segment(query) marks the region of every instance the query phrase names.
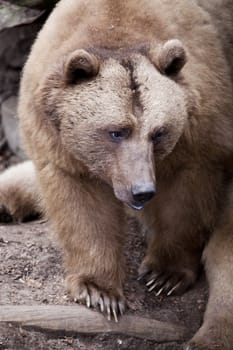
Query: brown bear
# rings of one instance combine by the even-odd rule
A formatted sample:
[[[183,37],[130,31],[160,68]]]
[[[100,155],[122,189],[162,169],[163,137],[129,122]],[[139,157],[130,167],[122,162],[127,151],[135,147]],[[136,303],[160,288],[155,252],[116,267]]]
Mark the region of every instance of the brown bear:
[[[28,153],[33,162],[22,165],[32,173],[25,195],[25,179],[21,176],[22,187],[11,182],[18,197],[9,196],[11,185],[4,186],[6,180],[0,179],[0,195],[3,211],[19,219],[30,214],[30,210],[44,210],[52,222],[63,247],[67,289],[76,301],[85,302],[89,307],[99,305],[101,310],[116,319],[125,309],[123,290],[125,269],[122,248],[124,237],[123,225],[126,205],[136,215],[148,232],[148,250],[139,272],[150,290],[167,295],[183,292],[196,281],[204,248],[204,260],[210,287],[210,297],[203,325],[186,349],[233,349],[233,302],[232,298],[233,264],[233,239],[231,233],[233,211],[230,186],[232,179],[233,139],[232,44],[233,6],[231,1],[205,1],[205,9],[200,1],[178,0],[174,1],[160,0],[62,0],[53,12],[36,40],[24,69],[20,91],[19,114],[23,139]],[[12,179],[18,176],[15,168],[10,171]]]

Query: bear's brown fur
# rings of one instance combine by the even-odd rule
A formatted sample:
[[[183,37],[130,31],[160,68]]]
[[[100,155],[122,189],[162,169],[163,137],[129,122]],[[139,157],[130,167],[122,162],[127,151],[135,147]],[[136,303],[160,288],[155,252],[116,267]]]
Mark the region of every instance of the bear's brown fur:
[[[193,1],[185,0],[130,0],[126,2],[118,0],[61,0],[38,36],[24,70],[21,87],[19,111],[22,134],[29,155],[34,163],[46,213],[53,223],[64,251],[67,287],[74,299],[86,302],[88,306],[100,305],[101,310],[117,318],[117,314],[124,312],[123,286],[125,269],[122,254],[124,211],[123,202],[135,209],[144,209],[136,215],[148,230],[148,252],[140,268],[140,276],[146,279],[149,290],[155,290],[157,294],[181,293],[196,280],[203,248],[211,237],[204,254],[207,274],[210,284],[210,298],[203,326],[186,349],[232,349],[233,302],[231,296],[232,268],[227,264],[233,260],[231,232],[232,210],[226,200],[230,185],[233,148],[232,42],[229,38],[233,22],[232,15],[233,6],[230,1],[205,1],[205,9]],[[222,27],[216,19],[216,14],[224,19]],[[219,307],[222,311],[216,318],[214,313]]]

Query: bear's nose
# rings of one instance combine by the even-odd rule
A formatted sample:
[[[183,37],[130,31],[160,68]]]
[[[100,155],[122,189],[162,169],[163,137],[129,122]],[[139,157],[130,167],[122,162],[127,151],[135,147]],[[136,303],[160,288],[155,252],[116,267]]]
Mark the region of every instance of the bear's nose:
[[[152,199],[156,191],[154,184],[150,184],[152,183],[148,184],[143,184],[132,186],[132,192],[133,200],[137,203],[143,204]]]

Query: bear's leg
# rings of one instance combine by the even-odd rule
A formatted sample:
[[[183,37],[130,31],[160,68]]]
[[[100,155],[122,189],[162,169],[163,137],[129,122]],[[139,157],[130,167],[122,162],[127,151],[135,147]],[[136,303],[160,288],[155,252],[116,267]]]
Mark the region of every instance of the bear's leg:
[[[26,162],[13,166],[1,173],[0,178],[0,222],[19,222],[23,221],[27,219],[34,218],[42,214],[42,206],[40,198],[34,165],[31,161],[26,161]]]
[[[224,212],[222,221],[211,238],[208,245],[205,250],[203,255],[207,277],[209,284],[209,299],[204,318],[204,322],[202,326],[187,346],[186,350],[233,350],[233,190],[230,204]]]
[[[125,308],[125,303],[122,289],[125,269],[123,259],[122,248],[124,233],[123,234],[124,214],[121,205],[116,199],[108,186],[95,179],[91,179],[81,175],[71,175],[55,167],[49,165],[39,172],[39,177],[48,215],[52,222],[57,233],[63,249],[66,277],[66,283],[67,289],[75,301],[83,302],[88,306],[99,307],[101,311],[106,313],[109,319],[112,315],[117,321],[117,315],[123,313]]]
[[[214,226],[218,207],[217,200],[220,196],[218,191],[221,191],[221,173],[218,177],[214,171],[208,174],[204,173],[200,166],[195,169],[191,169],[181,172],[169,182],[159,184],[157,193],[154,200],[145,209],[144,217],[148,230],[148,247],[146,256],[139,270],[140,276],[145,276],[149,291],[154,290],[157,295],[163,294],[167,295],[176,294],[181,294],[194,283],[198,275],[203,247],[205,242]]]

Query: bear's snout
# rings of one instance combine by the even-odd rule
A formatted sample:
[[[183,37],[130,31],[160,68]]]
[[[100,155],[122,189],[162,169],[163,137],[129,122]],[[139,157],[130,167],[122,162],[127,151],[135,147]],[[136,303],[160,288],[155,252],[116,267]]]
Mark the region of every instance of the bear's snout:
[[[141,183],[143,184],[139,184],[132,186],[131,190],[132,194],[133,202],[130,206],[134,209],[139,210],[143,208],[146,202],[150,201],[153,197],[155,195],[156,191],[155,185],[152,183]]]

